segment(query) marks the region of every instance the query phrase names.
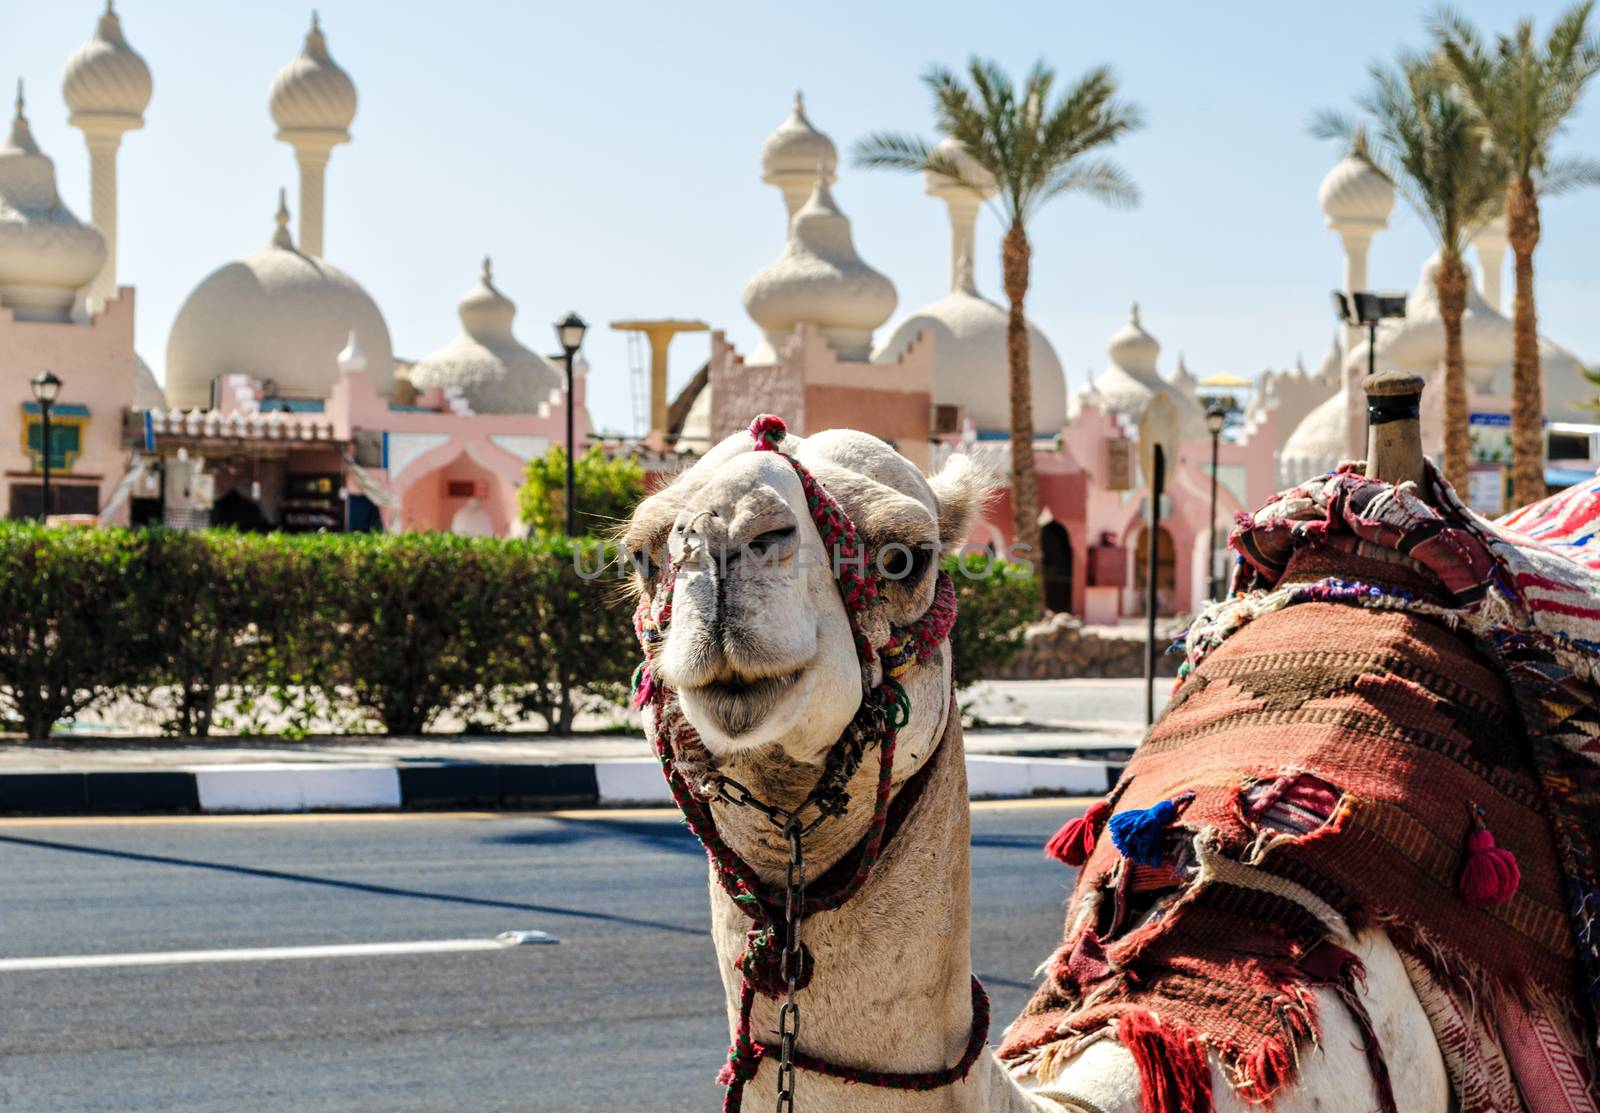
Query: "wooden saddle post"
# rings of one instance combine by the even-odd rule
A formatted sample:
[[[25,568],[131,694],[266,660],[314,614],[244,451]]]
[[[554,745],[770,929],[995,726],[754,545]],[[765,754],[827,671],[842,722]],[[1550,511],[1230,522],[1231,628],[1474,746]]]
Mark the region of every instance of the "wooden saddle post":
[[[1405,482],[1415,483],[1418,497],[1431,502],[1431,493],[1424,466],[1420,424],[1420,399],[1425,384],[1421,375],[1391,370],[1368,375],[1363,384],[1368,402],[1368,437],[1366,475],[1396,486]]]

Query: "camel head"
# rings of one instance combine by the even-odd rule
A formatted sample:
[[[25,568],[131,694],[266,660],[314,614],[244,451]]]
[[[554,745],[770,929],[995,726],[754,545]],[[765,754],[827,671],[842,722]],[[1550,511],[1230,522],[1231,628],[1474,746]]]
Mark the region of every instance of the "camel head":
[[[668,486],[641,503],[623,533],[648,607],[664,585],[663,568],[673,579],[670,617],[654,659],[654,677],[677,691],[681,710],[717,761],[775,744],[795,763],[818,765],[854,716],[863,697],[863,670],[834,569],[835,552],[824,542],[789,454],[800,461],[857,526],[869,571],[877,576],[882,598],[857,619],[863,633],[877,647],[923,615],[933,601],[940,554],[963,543],[991,483],[962,456],[953,457],[939,474],[929,478],[882,440],[853,430],[830,430],[808,438],[786,437],[777,451],[759,451],[748,432],[728,437]],[[901,679],[912,702],[912,718],[900,735],[909,744],[928,738],[942,725],[949,691],[950,652],[946,646]],[[881,664],[866,665],[866,684],[879,683]]]

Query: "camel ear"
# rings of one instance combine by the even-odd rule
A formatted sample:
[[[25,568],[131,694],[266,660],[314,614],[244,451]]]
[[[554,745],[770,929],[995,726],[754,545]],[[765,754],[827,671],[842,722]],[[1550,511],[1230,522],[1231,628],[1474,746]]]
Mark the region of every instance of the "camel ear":
[[[927,479],[938,503],[938,524],[940,541],[945,551],[953,551],[963,545],[982,512],[984,506],[999,487],[998,479],[991,473],[978,467],[964,453],[951,456],[940,471]]]

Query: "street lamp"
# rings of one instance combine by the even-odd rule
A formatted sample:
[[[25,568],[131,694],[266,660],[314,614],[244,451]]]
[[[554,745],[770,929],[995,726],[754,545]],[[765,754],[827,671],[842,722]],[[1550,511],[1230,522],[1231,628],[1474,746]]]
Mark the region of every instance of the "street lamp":
[[[1219,449],[1220,436],[1227,419],[1227,411],[1218,403],[1214,402],[1205,412],[1205,422],[1211,437],[1210,516],[1208,539],[1208,600],[1215,600],[1217,596],[1216,551],[1216,533]]]
[[[40,409],[41,419],[42,510],[40,520],[45,521],[50,514],[51,410],[58,397],[62,382],[53,372],[46,370],[39,373],[31,382],[32,393]]]
[[[1356,326],[1365,326],[1368,331],[1368,377],[1375,373],[1376,331],[1381,320],[1406,317],[1406,295],[1402,293],[1381,294],[1370,292],[1351,292],[1333,291],[1332,296],[1337,317],[1344,323]]]
[[[564,353],[567,385],[566,407],[565,532],[570,537],[575,536],[574,382],[574,367],[576,354],[580,348],[587,328],[586,322],[574,312],[569,312],[566,317],[554,325],[560,345]]]

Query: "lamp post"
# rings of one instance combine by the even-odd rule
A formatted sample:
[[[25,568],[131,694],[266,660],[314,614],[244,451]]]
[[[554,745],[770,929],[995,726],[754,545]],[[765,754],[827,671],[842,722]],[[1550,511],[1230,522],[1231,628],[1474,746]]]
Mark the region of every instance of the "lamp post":
[[[31,382],[32,393],[40,409],[41,417],[42,508],[40,518],[41,522],[47,520],[50,512],[51,425],[50,420],[51,410],[58,397],[62,382],[53,372],[46,370],[39,373]]]
[[[1205,422],[1211,437],[1210,514],[1208,534],[1208,600],[1213,601],[1217,598],[1216,540],[1219,446],[1221,433],[1226,423],[1227,413],[1219,403],[1213,403],[1205,412]]]
[[[1406,317],[1406,295],[1402,293],[1347,292],[1333,291],[1332,296],[1337,317],[1346,324],[1366,327],[1368,331],[1368,377],[1376,372],[1375,357],[1377,327],[1383,319]]]
[[[575,357],[581,346],[587,327],[586,322],[574,312],[571,312],[554,326],[564,357],[566,373],[566,464],[565,487],[565,532],[570,537],[575,536],[574,377]]]

